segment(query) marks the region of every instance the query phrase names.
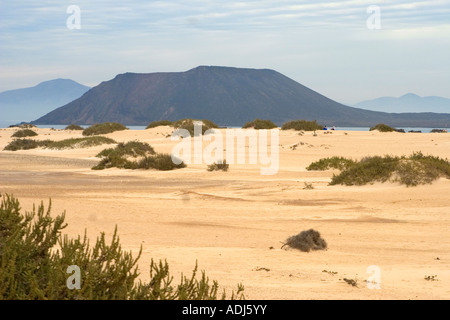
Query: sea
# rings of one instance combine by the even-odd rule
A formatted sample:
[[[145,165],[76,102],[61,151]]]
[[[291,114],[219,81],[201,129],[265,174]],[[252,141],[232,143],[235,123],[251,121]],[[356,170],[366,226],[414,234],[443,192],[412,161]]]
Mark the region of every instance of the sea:
[[[420,131],[423,133],[430,133],[434,129],[444,129],[450,132],[449,128],[444,128],[412,127],[398,127],[398,129],[403,129],[407,132],[412,131]],[[370,127],[335,127],[335,130],[340,131],[369,131]],[[7,128],[12,125],[19,124],[15,121],[10,121],[0,120],[0,128]],[[54,125],[48,124],[50,125],[39,125],[36,127],[42,128],[65,129],[66,125]],[[126,126],[131,130],[145,130],[147,126]],[[89,125],[81,125],[81,127],[85,128],[89,127]],[[240,128],[235,126],[229,128]]]

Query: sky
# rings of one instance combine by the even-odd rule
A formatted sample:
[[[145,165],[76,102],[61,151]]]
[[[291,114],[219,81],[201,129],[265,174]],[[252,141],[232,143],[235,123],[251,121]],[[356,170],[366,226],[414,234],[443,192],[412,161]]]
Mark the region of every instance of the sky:
[[[0,91],[33,86],[41,82],[57,78],[72,79],[87,86],[95,86],[122,73],[180,72],[204,65],[273,69],[314,90],[336,101],[350,105],[358,102],[383,96],[400,96],[410,92],[423,96],[440,96],[450,98],[450,0],[412,1],[367,0],[329,1],[260,0],[248,1],[172,1],[44,0],[40,1],[22,0],[0,0]]]

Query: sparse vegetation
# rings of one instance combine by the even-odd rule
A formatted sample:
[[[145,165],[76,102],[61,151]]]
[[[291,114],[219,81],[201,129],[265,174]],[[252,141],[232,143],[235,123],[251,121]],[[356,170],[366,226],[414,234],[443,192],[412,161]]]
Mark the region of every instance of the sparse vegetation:
[[[327,244],[325,240],[321,237],[319,232],[313,229],[308,229],[310,230],[303,231],[296,235],[289,237],[285,242],[281,248],[288,246],[295,249],[298,249],[304,252],[308,252],[312,250],[324,250],[327,248]]]
[[[168,120],[161,120],[157,121],[154,121],[149,124],[146,128],[147,129],[155,128],[161,126],[173,126],[173,122]]]
[[[395,129],[385,124],[378,124],[373,127],[371,127],[369,131],[372,131],[377,130],[381,132],[394,132],[395,130]]]
[[[23,124],[10,125],[9,128],[16,128],[27,129],[36,128],[36,126],[32,124],[28,123],[21,123]]]
[[[229,166],[230,165],[226,163],[226,160],[224,160],[222,161],[220,160],[210,165],[208,165],[207,171],[228,171]]]
[[[71,138],[59,141],[53,141],[45,145],[46,148],[60,150],[64,149],[87,148],[100,145],[107,144],[113,144],[118,143],[112,139],[106,137],[98,136],[93,137],[77,138]]]
[[[45,147],[53,142],[53,141],[49,140],[45,140],[41,141],[30,139],[13,139],[3,150],[9,151],[26,150],[34,149],[40,147]]]
[[[313,183],[309,183],[305,182],[304,185],[303,190],[313,190],[314,188],[315,187],[311,184]]]
[[[180,161],[180,164],[175,164],[172,160],[171,154],[157,154],[149,144],[137,141],[130,141],[132,142],[118,144],[115,148],[109,148],[100,152],[97,156],[102,158],[98,164],[91,169],[96,170],[101,170],[114,167],[125,169],[151,169],[162,170],[164,171],[187,167],[184,163]]]
[[[331,169],[335,169],[344,170],[354,165],[356,161],[342,157],[332,156],[334,157],[328,158],[324,158],[310,164],[306,169],[310,171],[313,170],[319,170],[321,171]]]
[[[213,122],[209,120],[202,120],[186,119],[182,119],[173,123],[173,127],[176,129],[184,129],[188,131],[192,137],[195,135],[195,122],[201,122],[202,126],[202,130],[201,134],[204,135],[207,130],[214,129],[218,128],[218,125]]]
[[[369,183],[390,181],[394,182],[398,182],[407,186],[416,186],[420,184],[428,184],[442,176],[450,179],[450,163],[446,158],[445,160],[431,155],[425,156],[421,152],[417,152],[408,157],[404,156],[400,157],[388,156],[376,156],[366,157],[356,162],[349,159],[335,157],[320,160],[311,164],[307,169],[310,170],[325,170],[331,167],[342,170],[340,174],[333,176],[330,185],[342,184],[347,185],[364,185]]]
[[[69,125],[64,129],[67,130],[84,130],[83,127],[80,126],[75,124],[71,124]]]
[[[128,128],[119,123],[109,122],[104,122],[106,123],[95,124],[83,130],[82,134],[84,135],[82,136],[88,136],[106,134],[111,133],[117,131],[127,130]]]
[[[256,119],[252,121],[245,123],[242,128],[264,129],[271,129],[278,128],[278,126],[274,124],[271,120],[266,120]]]
[[[149,284],[138,280],[139,272],[137,263],[142,253],[142,246],[136,258],[131,252],[125,252],[121,247],[116,225],[110,244],[107,243],[105,233],[101,233],[92,248],[86,235],[72,239],[62,234],[62,230],[67,227],[65,220],[65,212],[55,217],[51,216],[51,201],[46,211],[43,203],[31,212],[22,213],[19,201],[11,195],[4,195],[1,202],[0,215],[0,300],[178,300],[207,300],[226,299],[226,290],[220,296],[218,281],[211,282],[203,270],[199,280],[197,274],[197,263],[190,277],[182,276],[179,285],[172,284],[174,278],[169,272],[169,264],[165,261],[156,262],[151,259]],[[79,281],[69,278],[68,267],[74,265],[79,267],[80,275]],[[236,292],[232,291],[230,299],[243,299],[244,286],[238,283]],[[79,284],[79,290],[69,290],[68,284]]]
[[[431,276],[425,276],[424,279],[428,281],[438,281],[437,276],[438,275],[433,275]]]
[[[447,133],[447,130],[443,129],[433,129],[429,132],[434,133]]]
[[[354,287],[357,287],[357,281],[353,279],[343,278],[344,281],[348,284]]]
[[[17,131],[11,136],[14,137],[20,138],[36,136],[39,135],[34,131],[30,129],[22,129]]]
[[[322,130],[323,126],[319,125],[316,120],[312,121],[302,120],[296,120],[288,122],[287,122],[282,125],[281,130],[288,130],[292,129],[298,131],[307,131]]]

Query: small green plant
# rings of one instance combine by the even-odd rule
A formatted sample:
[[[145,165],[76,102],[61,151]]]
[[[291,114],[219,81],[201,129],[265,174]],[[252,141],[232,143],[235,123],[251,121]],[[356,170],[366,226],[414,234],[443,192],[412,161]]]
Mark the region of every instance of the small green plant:
[[[385,124],[378,124],[373,127],[371,127],[369,131],[372,131],[377,130],[381,132],[394,132],[395,130],[395,129]]]
[[[109,122],[104,122],[106,123],[95,124],[83,130],[82,134],[84,135],[82,136],[90,136],[95,135],[106,134],[111,133],[117,131],[127,130],[128,128],[119,123]]]
[[[425,276],[424,279],[428,281],[438,281],[437,276],[438,275],[433,275],[431,276]]]
[[[20,138],[36,136],[39,135],[36,132],[30,129],[22,129],[17,131],[11,136],[13,137]]]
[[[175,169],[185,168],[186,166],[185,162],[176,161],[180,163],[177,164],[174,162],[170,154],[163,154],[157,153],[155,155],[141,159],[137,164],[137,169],[154,169],[162,171],[174,170]]]
[[[83,127],[80,126],[75,124],[71,124],[69,125],[64,129],[67,130],[84,130]]]
[[[359,286],[357,284],[357,280],[345,278],[342,279],[348,284],[354,287],[355,287]]]
[[[122,249],[116,227],[112,236],[111,242],[107,243],[105,233],[101,233],[92,248],[85,232],[84,237],[70,238],[66,235],[62,236],[62,230],[67,227],[65,220],[65,212],[55,217],[51,216],[51,201],[46,211],[43,204],[29,212],[22,213],[19,201],[11,195],[3,195],[0,207],[0,300],[177,300],[207,300],[226,299],[225,289],[220,297],[218,281],[211,282],[202,270],[200,280],[197,276],[197,263],[190,277],[182,276],[179,284],[172,284],[174,278],[170,273],[167,261],[155,262],[152,258],[150,268],[150,283],[138,281],[139,271],[137,263],[142,253],[142,246],[135,258],[131,252],[126,252]],[[67,271],[69,266],[77,266],[80,271],[79,289],[71,291],[68,287],[68,276]],[[232,290],[231,299],[244,299],[242,284],[238,284],[237,291]]]
[[[284,123],[281,127],[281,130],[290,130],[290,129],[298,131],[307,131],[322,130],[323,126],[319,125],[316,120],[312,121],[302,120],[295,120],[293,121],[288,122]]]
[[[271,129],[278,128],[278,126],[274,124],[271,120],[267,120],[255,119],[255,120],[245,123],[242,128],[264,129]]]
[[[157,121],[154,121],[149,124],[146,128],[147,129],[155,128],[161,126],[173,126],[173,122],[168,120],[161,120]]]
[[[208,171],[228,171],[229,166],[230,165],[226,163],[226,160],[220,160],[210,165],[208,165],[207,170]]]
[[[327,244],[325,240],[321,236],[319,232],[313,229],[308,229],[310,230],[303,231],[296,235],[290,237],[284,242],[282,247],[287,246],[297,249],[304,252],[308,252],[312,250],[324,250],[327,248]]]

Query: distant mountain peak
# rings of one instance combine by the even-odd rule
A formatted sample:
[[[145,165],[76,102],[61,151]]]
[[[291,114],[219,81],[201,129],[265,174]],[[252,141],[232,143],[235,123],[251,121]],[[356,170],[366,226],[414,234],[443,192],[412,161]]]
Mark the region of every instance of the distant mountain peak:
[[[126,125],[146,125],[155,120],[177,120],[185,118],[208,119],[225,126],[239,126],[256,118],[269,119],[279,125],[287,121],[299,119],[315,120],[323,124],[339,126],[372,126],[381,122],[391,125],[398,125],[402,123],[426,125],[425,121],[434,121],[427,124],[441,122],[450,124],[450,117],[439,117],[431,115],[426,117],[397,115],[370,111],[349,107],[332,100],[310,89],[274,70],[202,65],[183,72],[127,73],[117,75],[114,79],[103,82],[90,90],[81,97],[49,113],[33,122],[37,124],[68,124],[73,123],[87,125],[100,122],[119,122]]]

